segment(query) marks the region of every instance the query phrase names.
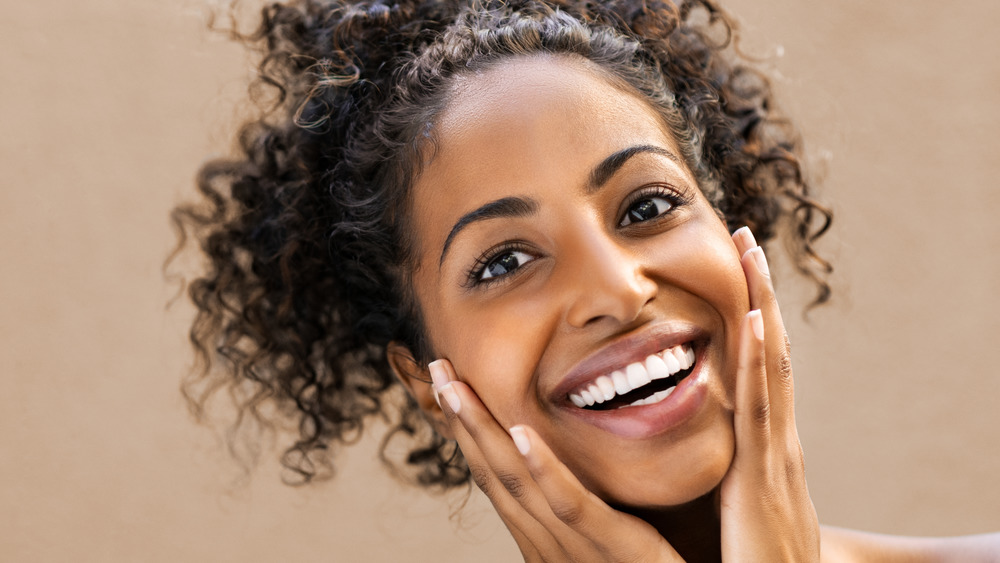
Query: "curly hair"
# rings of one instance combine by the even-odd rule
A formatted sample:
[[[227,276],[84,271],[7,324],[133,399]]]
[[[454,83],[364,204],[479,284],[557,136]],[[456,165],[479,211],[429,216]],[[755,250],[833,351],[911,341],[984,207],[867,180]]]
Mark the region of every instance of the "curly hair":
[[[445,488],[469,482],[469,471],[455,445],[432,431],[413,400],[401,393],[387,362],[386,345],[393,340],[407,345],[421,363],[431,359],[409,283],[413,257],[407,220],[410,188],[423,152],[433,145],[434,124],[456,78],[511,58],[542,53],[587,59],[613,80],[638,92],[662,115],[702,189],[731,229],[747,224],[763,245],[783,232],[795,267],[817,285],[815,305],[829,299],[829,264],[816,253],[813,242],[829,228],[831,213],[811,198],[800,157],[800,141],[792,125],[775,108],[768,79],[734,47],[737,25],[713,0],[410,0],[361,2],[301,0],[265,6],[256,32],[234,35],[262,54],[252,92],[268,93],[269,106],[240,129],[238,156],[204,164],[197,179],[202,200],[176,207],[172,217],[180,232],[179,248],[193,237],[207,258],[206,270],[188,286],[197,314],[189,335],[201,363],[182,387],[196,413],[221,389],[227,389],[237,409],[235,425],[274,418],[297,422],[297,437],[281,458],[294,483],[304,483],[331,473],[331,447],[354,440],[374,415],[391,424],[381,452],[395,438],[405,438],[409,454],[392,466],[419,483]]]

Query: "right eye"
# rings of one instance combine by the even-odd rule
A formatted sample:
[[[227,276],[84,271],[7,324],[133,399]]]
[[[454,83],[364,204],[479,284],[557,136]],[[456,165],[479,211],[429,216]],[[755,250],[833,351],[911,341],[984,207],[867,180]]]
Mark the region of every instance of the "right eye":
[[[511,273],[525,264],[535,259],[535,257],[522,251],[516,250],[505,250],[486,261],[478,273],[477,281],[481,282],[495,278],[501,277]]]

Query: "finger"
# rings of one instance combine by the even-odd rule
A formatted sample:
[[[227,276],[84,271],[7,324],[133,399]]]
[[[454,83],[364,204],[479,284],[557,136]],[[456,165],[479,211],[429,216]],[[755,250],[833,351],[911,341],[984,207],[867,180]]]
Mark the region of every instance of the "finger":
[[[749,227],[745,226],[738,229],[733,233],[732,238],[737,249],[739,256],[743,256],[748,250],[758,245]]]
[[[467,430],[459,417],[458,413],[471,407],[464,405],[462,399],[452,386],[452,382],[458,379],[450,362],[446,360],[437,360],[428,366],[435,389],[441,398],[441,408],[469,467],[473,480],[491,502],[517,543],[526,562],[532,554],[536,560],[557,561],[561,555],[561,549],[557,552],[546,547],[558,544],[545,527],[531,516],[514,498],[507,494],[479,446]]]
[[[734,420],[734,425],[736,436],[736,456],[739,461],[753,463],[765,454],[770,444],[772,411],[770,403],[764,343],[765,331],[761,310],[751,310],[743,319],[740,328],[740,336]]]
[[[531,474],[545,498],[553,514],[580,536],[589,539],[591,544],[610,561],[683,561],[680,557],[659,533],[646,523],[632,516],[613,509],[602,500],[585,488],[566,466],[560,461],[533,429],[522,424],[511,428],[510,434],[517,448],[523,456]]]
[[[510,533],[518,547],[525,563],[545,562],[546,558],[529,538],[518,526],[511,522],[502,514],[498,511],[497,513]]]
[[[497,422],[468,385],[458,381],[450,362],[440,360],[431,364],[430,371],[435,383],[445,382],[437,389],[443,400],[442,408],[469,466],[473,479],[490,501],[512,532],[522,552],[536,551],[544,561],[559,561],[565,559],[565,538],[556,537],[562,525],[552,514],[509,436]],[[518,541],[518,533],[526,542]]]
[[[762,249],[757,243],[752,233],[748,227],[740,227],[732,236],[735,245],[743,263],[748,286],[749,296],[751,301],[750,305],[751,309],[762,309],[766,304],[770,304],[777,308],[777,303],[774,294],[767,262]],[[749,254],[754,257],[756,270],[752,271],[747,269],[745,259]],[[755,248],[759,250],[759,255],[752,252]]]
[[[461,382],[453,382],[441,389],[443,394],[454,392],[462,399],[462,409],[457,413],[463,428],[471,438],[495,478],[491,486],[494,490],[486,494],[496,496],[509,495],[533,519],[541,524],[564,552],[571,553],[590,549],[587,538],[579,536],[556,517],[509,434],[500,426],[467,385]],[[495,490],[498,484],[502,491]]]
[[[759,309],[763,317],[766,336],[765,346],[767,361],[768,387],[772,422],[778,430],[787,425],[794,425],[794,394],[790,351],[787,335],[772,284],[766,258],[761,247],[756,246],[746,251],[741,260],[747,280],[751,308]]]

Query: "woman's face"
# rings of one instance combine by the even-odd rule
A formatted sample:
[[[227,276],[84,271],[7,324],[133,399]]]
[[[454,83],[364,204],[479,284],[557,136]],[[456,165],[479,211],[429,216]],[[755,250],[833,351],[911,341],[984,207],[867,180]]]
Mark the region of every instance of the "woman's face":
[[[437,142],[413,189],[412,216],[418,265],[412,280],[433,351],[452,362],[459,378],[471,386],[501,425],[529,424],[585,485],[611,504],[650,508],[680,505],[711,491],[722,479],[733,457],[732,402],[739,322],[748,309],[746,282],[731,237],[683,162],[676,143],[647,102],[616,87],[584,61],[538,55],[508,61],[484,73],[460,79],[435,128]]]

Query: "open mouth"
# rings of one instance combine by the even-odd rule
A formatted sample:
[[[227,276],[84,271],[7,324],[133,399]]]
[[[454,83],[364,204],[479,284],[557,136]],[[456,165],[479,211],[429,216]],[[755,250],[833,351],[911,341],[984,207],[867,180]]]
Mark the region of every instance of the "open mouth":
[[[592,382],[583,386],[568,394],[569,400],[578,407],[589,410],[607,410],[633,406],[649,405],[663,401],[671,394],[679,383],[693,371],[696,357],[691,344],[687,343],[663,350],[647,357],[644,361],[632,363],[607,375],[602,375]]]

